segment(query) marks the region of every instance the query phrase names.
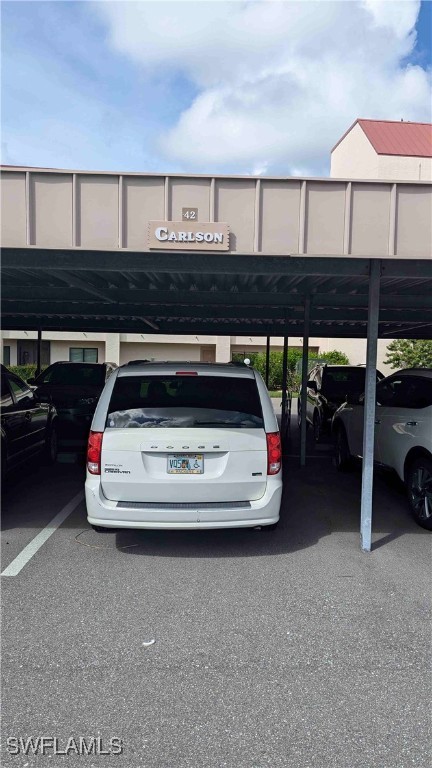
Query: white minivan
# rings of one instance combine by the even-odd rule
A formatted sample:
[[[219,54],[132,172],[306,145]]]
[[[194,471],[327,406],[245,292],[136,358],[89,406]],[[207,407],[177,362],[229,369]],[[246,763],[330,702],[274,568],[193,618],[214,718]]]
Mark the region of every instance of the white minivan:
[[[165,363],[136,362],[116,369],[108,380],[97,405],[90,432],[87,457],[86,502],[89,522],[97,532],[109,528],[199,529],[213,528],[256,527],[275,528],[278,523],[282,493],[281,444],[277,421],[264,381],[257,371],[241,364]]]

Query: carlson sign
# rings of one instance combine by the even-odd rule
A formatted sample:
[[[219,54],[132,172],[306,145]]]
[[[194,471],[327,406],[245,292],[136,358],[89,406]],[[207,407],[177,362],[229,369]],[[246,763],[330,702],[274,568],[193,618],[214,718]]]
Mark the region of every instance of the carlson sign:
[[[227,223],[217,222],[182,222],[150,221],[148,227],[148,249],[181,250],[214,250],[225,251],[229,250],[229,227]]]

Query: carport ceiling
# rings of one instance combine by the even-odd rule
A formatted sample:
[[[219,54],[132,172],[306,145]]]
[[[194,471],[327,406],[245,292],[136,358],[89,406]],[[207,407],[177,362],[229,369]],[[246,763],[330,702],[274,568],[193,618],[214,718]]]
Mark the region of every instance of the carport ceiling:
[[[2,254],[2,316],[4,329],[91,330],[123,332],[153,332],[180,334],[303,336],[305,299],[311,297],[310,335],[323,337],[366,337],[370,259],[348,257],[301,257],[158,252],[102,251],[4,248]],[[385,338],[432,338],[432,261],[399,259],[382,259],[379,336]]]

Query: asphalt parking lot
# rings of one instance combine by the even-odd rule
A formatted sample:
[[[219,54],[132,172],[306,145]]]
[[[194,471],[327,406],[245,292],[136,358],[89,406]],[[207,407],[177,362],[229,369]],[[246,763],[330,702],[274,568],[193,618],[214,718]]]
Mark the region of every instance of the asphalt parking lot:
[[[308,467],[298,468],[298,434],[294,425],[284,461],[284,493],[281,527],[273,532],[250,530],[193,532],[121,531],[98,535],[87,526],[84,503],[79,498],[84,478],[83,463],[58,463],[54,470],[37,465],[11,478],[3,492],[2,568],[3,572],[48,523],[72,501],[75,508],[15,576],[3,576],[3,766],[117,766],[156,768],[390,768],[427,767],[431,764],[430,673],[430,534],[417,526],[408,515],[403,490],[391,476],[375,474],[373,551],[368,556],[359,550],[360,472],[340,476],[333,466],[329,446],[308,449]],[[7,737],[57,737],[62,749],[70,738],[101,736],[105,748],[112,736],[122,739],[122,755],[11,755],[6,751]]]

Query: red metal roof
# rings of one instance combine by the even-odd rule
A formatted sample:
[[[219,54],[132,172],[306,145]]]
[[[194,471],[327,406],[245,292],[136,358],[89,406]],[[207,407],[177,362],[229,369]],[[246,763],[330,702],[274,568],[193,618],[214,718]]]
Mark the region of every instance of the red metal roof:
[[[400,121],[394,121],[363,119],[357,119],[335,146],[334,150],[358,122],[377,154],[390,155],[424,157],[432,157],[432,124]]]

